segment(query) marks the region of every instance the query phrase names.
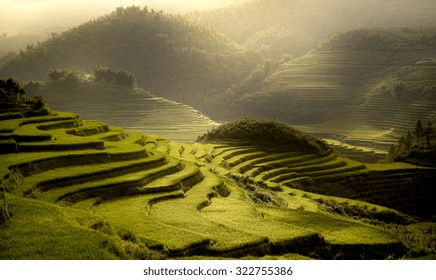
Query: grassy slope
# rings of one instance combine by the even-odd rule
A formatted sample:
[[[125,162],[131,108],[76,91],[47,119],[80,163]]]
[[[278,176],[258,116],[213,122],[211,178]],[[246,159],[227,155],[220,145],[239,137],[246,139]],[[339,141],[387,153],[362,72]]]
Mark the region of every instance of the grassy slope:
[[[92,148],[70,149],[76,139],[93,140],[112,131],[119,133],[119,129],[108,127],[109,131],[105,133],[100,122],[75,122],[72,127],[60,128],[52,125],[42,132],[52,135],[52,140],[40,141],[40,148],[49,149],[57,142],[64,145],[65,150],[43,151],[26,152],[19,149],[27,142],[18,141],[18,153],[2,154],[2,187],[9,189],[5,199],[12,217],[1,226],[0,235],[1,259],[56,259],[159,258],[163,256],[205,256],[226,257],[261,256],[275,254],[296,258],[289,252],[316,258],[383,258],[389,254],[404,255],[399,237],[394,232],[353,219],[349,216],[323,210],[316,199],[320,197],[342,203],[345,199],[309,194],[304,191],[283,186],[281,192],[272,192],[258,188],[251,190],[238,179],[232,179],[243,162],[257,159],[264,162],[286,160],[295,167],[307,160],[313,164],[314,157],[301,158],[294,153],[273,156],[247,149],[240,149],[239,155],[223,145],[201,144],[185,144],[125,131],[126,136],[115,141],[103,141],[103,146],[98,149]],[[147,161],[159,156],[167,157],[167,162],[130,169],[126,172],[120,172],[120,167]],[[15,126],[11,125],[11,121],[1,121],[16,129],[12,133],[19,133],[22,127],[29,135],[38,134],[37,124],[31,129],[18,125],[21,121],[15,121]],[[361,246],[369,246],[367,255],[340,253],[345,244],[358,251]],[[50,188],[37,188],[37,182],[50,181],[57,176],[63,184],[55,184]],[[359,205],[380,212],[387,208],[347,199],[347,203]],[[86,136],[78,136],[64,133],[72,129],[76,131],[93,131],[98,133]],[[254,202],[253,193],[260,197],[270,197],[276,204]],[[231,169],[222,168],[221,161],[224,157],[234,163]],[[371,246],[382,247],[384,253],[373,251]],[[178,162],[180,167],[168,170],[167,166]],[[58,116],[46,116],[47,122]],[[250,153],[250,157],[241,157],[241,153]],[[64,114],[70,118],[78,120],[76,116]],[[10,166],[20,167],[11,172]],[[80,165],[90,166],[82,169]],[[146,191],[154,188],[153,192]]]

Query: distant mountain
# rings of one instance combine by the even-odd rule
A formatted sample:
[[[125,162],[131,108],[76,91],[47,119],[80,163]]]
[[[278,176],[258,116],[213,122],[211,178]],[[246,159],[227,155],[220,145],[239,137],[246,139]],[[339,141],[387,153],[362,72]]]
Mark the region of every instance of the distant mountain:
[[[277,67],[276,71],[252,85],[246,93],[241,93],[234,103],[233,112],[239,117],[246,116],[277,119],[295,125],[310,126],[309,131],[344,140],[357,145],[367,141],[376,142],[385,147],[396,141],[401,134],[412,129],[418,119],[434,121],[436,117],[434,109],[436,105],[436,28],[392,28],[388,29],[372,28],[360,29],[342,33],[319,45],[317,49],[303,56],[289,61]]]
[[[261,60],[261,56],[240,46],[202,24],[194,23],[181,16],[174,16],[139,7],[120,8],[108,15],[88,22],[61,34],[55,35],[49,40],[31,46],[0,65],[0,78],[14,77],[25,80],[40,80],[46,78],[49,69],[66,67],[88,72],[98,66],[126,69],[136,75],[138,84],[156,95],[168,98],[194,106],[207,112],[213,112],[216,108],[214,97],[247,75]]]
[[[436,23],[436,3],[431,0],[380,0],[355,1],[333,0],[254,0],[237,7],[224,8],[210,11],[191,13],[192,17],[211,26],[241,44],[254,49],[260,49],[265,54],[274,58],[278,58],[284,54],[300,55],[308,51],[314,46],[336,33],[356,28],[392,26],[425,26]]]
[[[41,42],[46,40],[50,38],[50,34],[56,32],[63,31],[69,29],[67,26],[54,26],[50,28],[41,29],[23,32],[12,36],[8,36],[5,32],[3,35],[0,35],[0,61],[3,56],[7,55],[12,52],[14,53],[20,50],[25,50],[28,45],[37,44],[38,41]]]

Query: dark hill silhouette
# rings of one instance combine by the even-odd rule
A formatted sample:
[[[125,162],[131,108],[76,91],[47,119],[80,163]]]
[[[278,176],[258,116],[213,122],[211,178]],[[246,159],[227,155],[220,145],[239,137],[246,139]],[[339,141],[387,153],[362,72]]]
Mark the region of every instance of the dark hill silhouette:
[[[138,85],[152,92],[156,95],[182,102],[206,111],[213,106],[213,96],[223,91],[249,73],[261,60],[260,55],[242,48],[232,41],[203,25],[189,21],[185,17],[169,15],[144,8],[134,7],[120,8],[110,14],[88,22],[61,34],[55,35],[49,40],[28,47],[17,55],[0,65],[0,77],[13,77],[26,80],[40,80],[45,78],[50,68],[75,68],[89,73],[97,66],[126,69],[136,75]]]

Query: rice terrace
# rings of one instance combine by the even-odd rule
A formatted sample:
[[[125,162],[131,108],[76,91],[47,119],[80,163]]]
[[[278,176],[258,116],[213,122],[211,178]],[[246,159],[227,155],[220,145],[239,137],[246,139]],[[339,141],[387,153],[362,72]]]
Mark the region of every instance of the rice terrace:
[[[305,260],[357,260],[436,259],[436,140],[434,126],[436,119],[436,29],[426,22],[424,28],[408,29],[397,26],[393,15],[384,19],[391,28],[355,28],[324,39],[312,29],[305,34],[253,24],[250,12],[239,15],[241,7],[258,14],[265,10],[265,1],[246,1],[241,6],[175,15],[138,7],[120,8],[109,14],[63,32],[17,53],[0,56],[0,260],[99,260],[103,259],[142,260],[192,259]],[[273,0],[267,9],[275,10],[277,21],[288,19],[292,10],[285,1]],[[227,29],[233,19],[253,37],[244,39]],[[291,37],[301,40],[286,49],[277,40]],[[301,9],[306,8],[301,1],[291,1]],[[319,39],[324,43],[306,44]],[[105,45],[93,37],[107,40]],[[414,1],[397,1],[405,5]]]

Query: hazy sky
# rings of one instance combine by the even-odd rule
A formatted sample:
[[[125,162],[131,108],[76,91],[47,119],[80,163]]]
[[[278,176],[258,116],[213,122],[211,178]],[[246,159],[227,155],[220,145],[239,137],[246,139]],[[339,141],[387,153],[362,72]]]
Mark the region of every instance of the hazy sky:
[[[178,12],[182,13],[193,10],[201,10],[223,6],[232,5],[247,1],[248,0],[0,0],[0,34],[7,33],[9,37],[21,32],[50,28],[57,26],[67,26],[80,24],[88,20],[108,13],[121,6],[125,7],[134,5],[139,6],[146,6],[167,12]]]

